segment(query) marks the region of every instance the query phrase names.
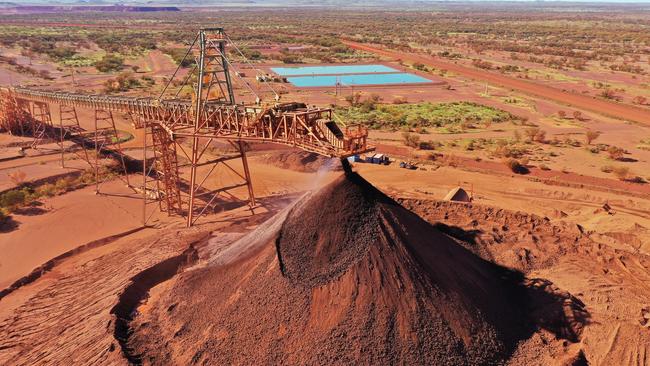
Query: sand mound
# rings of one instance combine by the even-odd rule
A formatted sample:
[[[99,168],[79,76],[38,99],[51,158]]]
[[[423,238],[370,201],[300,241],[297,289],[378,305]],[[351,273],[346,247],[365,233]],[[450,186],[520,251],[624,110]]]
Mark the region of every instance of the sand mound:
[[[356,174],[351,174],[302,199],[287,212],[261,227],[260,237],[269,238],[269,232],[275,229],[272,239],[253,247],[249,245],[236,260],[212,261],[212,265],[182,274],[172,289],[162,296],[146,320],[136,327],[131,346],[152,364],[166,364],[172,360],[178,364],[421,364],[434,365],[495,364],[508,357],[518,340],[529,332],[520,325],[526,323],[522,314],[522,291],[512,282],[520,279],[516,274],[483,260],[377,190]],[[244,239],[255,238],[255,231]]]

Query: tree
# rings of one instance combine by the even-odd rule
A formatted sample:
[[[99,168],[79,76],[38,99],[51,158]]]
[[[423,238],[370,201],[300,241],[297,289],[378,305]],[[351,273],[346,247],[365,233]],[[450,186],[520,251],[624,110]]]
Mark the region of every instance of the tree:
[[[354,107],[359,105],[361,97],[361,93],[357,93],[359,92],[352,94],[345,97],[346,103],[347,101],[350,105],[350,106]]]
[[[514,173],[519,174],[525,174],[529,173],[529,169],[524,165],[521,164],[518,160],[513,158],[508,158],[510,159],[506,159],[502,162]]]
[[[11,211],[12,211],[19,206],[24,205],[26,200],[26,193],[22,190],[10,190],[2,195],[0,198],[0,205],[3,207],[7,207]]]
[[[160,50],[165,53],[171,57],[177,65],[182,66],[180,67],[186,68],[194,65],[195,63],[194,59],[191,55],[187,55],[187,50],[183,48],[165,48]]]
[[[529,141],[532,142],[534,141],[539,142],[545,142],[545,140],[546,132],[537,127],[533,127],[531,128],[527,128],[525,131],[526,136],[527,136]]]
[[[604,89],[600,94],[600,96],[606,99],[617,99],[617,97],[615,93],[612,89],[606,88],[608,89]]]
[[[585,134],[585,137],[587,145],[589,145],[601,135],[601,133],[597,131],[588,130]]]
[[[403,141],[405,145],[411,147],[418,148],[420,144],[420,137],[417,135],[412,134],[409,132],[405,132],[401,135],[403,136]]]
[[[524,130],[524,131],[530,142],[534,141],[536,135],[539,133],[540,129],[536,127],[531,127],[533,128],[528,128]]]
[[[130,72],[124,72],[119,74],[116,78],[107,80],[104,85],[105,86],[104,90],[108,93],[123,91],[127,91],[131,89],[136,87],[141,86],[140,81],[134,78]]]
[[[558,111],[558,116],[563,119],[567,118],[566,117],[566,112],[562,110]]]
[[[97,61],[94,65],[98,71],[103,72],[109,72],[121,70],[123,66],[123,60],[121,57],[111,54],[106,54],[101,60]]]
[[[66,59],[71,57],[75,55],[76,51],[70,47],[55,47],[47,52],[49,56],[55,59],[60,60]]]
[[[414,68],[421,71],[427,71],[427,69],[425,65],[421,63],[417,62],[413,64],[413,68]]]

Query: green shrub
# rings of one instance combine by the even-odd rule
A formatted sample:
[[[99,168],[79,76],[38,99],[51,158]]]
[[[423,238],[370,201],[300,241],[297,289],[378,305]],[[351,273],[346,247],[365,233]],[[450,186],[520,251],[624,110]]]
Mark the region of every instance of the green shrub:
[[[412,134],[409,132],[404,132],[402,135],[404,144],[409,147],[418,148],[420,145],[420,138],[418,135]]]
[[[370,125],[379,124],[383,127],[394,127],[407,126],[412,128],[425,127],[447,127],[451,132],[452,128],[461,132],[461,124],[466,128],[470,128],[480,122],[500,123],[508,121],[520,120],[520,118],[502,110],[471,102],[436,103],[398,104],[379,104],[379,101],[370,99],[366,102],[361,102],[359,97],[350,96],[346,97],[350,107],[338,107],[335,112],[347,121]]]
[[[513,158],[508,158],[510,159],[506,159],[502,162],[514,173],[519,174],[525,174],[529,172],[528,168],[521,164],[518,160]]]
[[[104,89],[107,93],[118,92],[123,92],[141,86],[141,84],[139,80],[133,77],[133,74],[129,72],[124,72],[119,74],[116,78],[107,80],[105,83],[105,87]]]
[[[51,197],[55,195],[56,193],[56,189],[54,184],[46,183],[36,188],[35,192],[38,196],[47,197]]]
[[[107,54],[100,60],[95,62],[94,66],[98,71],[103,72],[109,72],[121,70],[123,67],[123,58],[116,55],[111,54]]]
[[[26,193],[22,190],[10,190],[2,195],[0,198],[0,204],[3,208],[7,208],[10,210],[14,209],[25,204],[26,200]]]
[[[418,145],[418,148],[422,150],[434,150],[435,148],[435,143],[432,141],[420,141]]]
[[[191,54],[184,58],[187,53],[187,49],[181,48],[166,48],[161,50],[162,52],[170,56],[175,63],[180,66],[185,68],[193,66],[195,63],[194,58]]]
[[[621,148],[614,146],[610,146],[607,151],[611,160],[619,160],[623,159],[625,152],[625,150]]]
[[[0,208],[0,224],[4,223],[10,216],[10,212],[6,209],[4,208]]]
[[[60,194],[63,193],[67,192],[72,189],[75,185],[75,179],[71,177],[64,177],[57,180],[54,185],[55,189],[56,192]]]

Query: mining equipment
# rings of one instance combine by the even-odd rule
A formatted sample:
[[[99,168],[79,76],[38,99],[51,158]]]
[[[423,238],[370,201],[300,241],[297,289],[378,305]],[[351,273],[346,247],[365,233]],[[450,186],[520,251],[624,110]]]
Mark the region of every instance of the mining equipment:
[[[411,170],[415,170],[419,168],[417,166],[416,164],[409,161],[401,161],[399,165],[400,168]]]
[[[178,76],[181,65],[174,73],[159,97],[140,97],[84,94],[20,87],[5,87],[0,90],[0,127],[10,133],[33,137],[35,149],[44,140],[59,141],[62,166],[65,152],[63,141],[71,140],[83,148],[75,152],[94,168],[96,176],[96,191],[99,192],[99,156],[112,155],[116,157],[125,173],[123,179],[143,199],[143,222],[145,226],[151,216],[147,211],[148,204],[154,204],[169,215],[185,215],[187,226],[193,225],[198,218],[215,207],[218,196],[231,187],[208,189],[204,184],[218,164],[223,164],[242,178],[242,186],[247,186],[250,206],[256,205],[247,158],[247,144],[258,142],[283,144],[325,156],[343,158],[371,151],[367,143],[368,130],[360,125],[342,127],[332,120],[332,109],[312,107],[296,102],[277,103],[279,96],[263,77],[257,79],[265,83],[275,96],[275,101],[266,105],[239,73],[230,71],[235,68],[226,55],[226,45],[231,46],[245,59],[241,52],[222,28],[199,29],[184,58],[193,57],[195,61],[193,68],[182,81]],[[127,165],[113,117],[113,113],[124,113],[130,116],[135,127],[144,130],[141,170],[142,180],[137,184],[129,180]],[[247,105],[236,103],[232,80],[234,75],[256,96],[257,104]],[[214,141],[225,141],[238,152],[215,158],[206,153]],[[94,129],[89,131],[80,127],[77,109],[94,110]],[[243,172],[237,171],[227,163],[233,159],[242,159]],[[192,98],[184,99],[178,95],[184,87],[192,88]],[[199,175],[199,167],[209,166],[206,174]],[[248,62],[249,66],[260,76],[265,75]],[[52,118],[52,110],[58,111],[58,122]],[[174,94],[171,87],[180,81],[179,86]],[[94,149],[94,154],[89,154],[88,149]]]

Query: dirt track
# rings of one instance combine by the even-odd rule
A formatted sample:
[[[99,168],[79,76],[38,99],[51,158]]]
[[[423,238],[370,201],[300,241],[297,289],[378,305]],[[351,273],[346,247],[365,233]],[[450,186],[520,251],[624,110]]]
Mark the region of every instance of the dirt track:
[[[650,124],[650,111],[627,105],[620,104],[564,91],[551,87],[509,77],[486,71],[474,69],[430,57],[389,50],[346,40],[341,41],[351,48],[401,60],[421,63],[428,66],[453,72],[466,77],[486,82],[500,87],[513,89],[528,94],[578,108],[621,119],[633,121],[645,124]]]

